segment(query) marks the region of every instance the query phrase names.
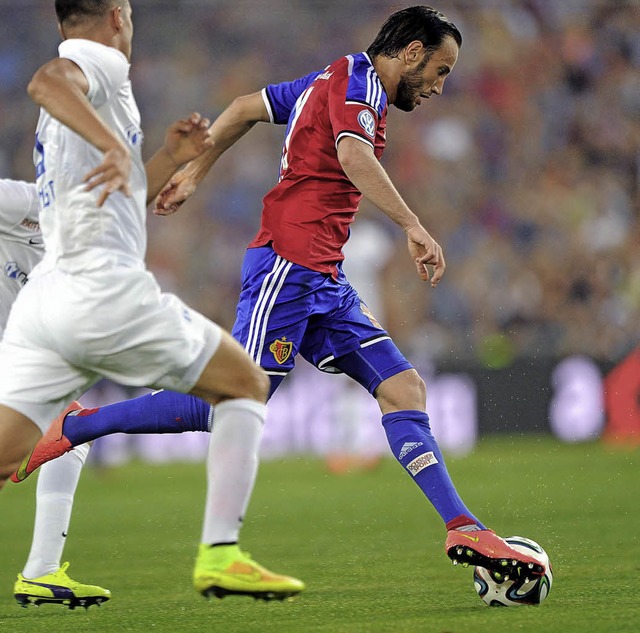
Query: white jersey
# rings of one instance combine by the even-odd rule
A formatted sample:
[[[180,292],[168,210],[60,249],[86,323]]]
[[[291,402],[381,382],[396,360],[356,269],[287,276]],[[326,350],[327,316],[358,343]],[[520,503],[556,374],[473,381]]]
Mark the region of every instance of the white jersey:
[[[116,50],[91,41],[72,39],[60,45],[60,55],[77,63],[89,81],[88,99],[101,117],[130,147],[133,165],[130,182],[134,199],[117,192],[108,197],[102,209],[95,206],[100,192],[86,192],[83,177],[102,162],[103,154],[42,110],[37,129],[35,159],[42,234],[45,242],[45,255],[13,302],[0,345],[0,403],[25,415],[45,432],[60,410],[103,377],[124,385],[191,392],[222,340],[221,328],[190,308],[172,294],[163,293],[154,277],[144,266],[146,242],[146,177],[141,155],[140,119],[128,79],[129,65],[124,55]]]
[[[26,283],[27,277],[42,258],[44,250],[38,219],[38,197],[35,184],[5,179],[0,179],[0,337],[4,329],[10,309],[21,287]]]
[[[74,62],[82,70],[89,84],[88,99],[104,122],[124,141],[131,151],[132,167],[130,183],[133,197],[128,199],[121,191],[111,194],[100,209],[96,204],[101,188],[87,192],[82,178],[102,162],[104,154],[42,109],[38,121],[34,154],[37,187],[41,205],[40,222],[46,248],[45,258],[33,275],[55,268],[69,273],[106,270],[116,266],[143,268],[146,248],[146,206],[147,186],[145,169],[141,153],[143,136],[140,125],[140,114],[134,98],[129,77],[129,63],[124,54],[114,48],[85,39],[69,39],[59,45],[59,55]]]

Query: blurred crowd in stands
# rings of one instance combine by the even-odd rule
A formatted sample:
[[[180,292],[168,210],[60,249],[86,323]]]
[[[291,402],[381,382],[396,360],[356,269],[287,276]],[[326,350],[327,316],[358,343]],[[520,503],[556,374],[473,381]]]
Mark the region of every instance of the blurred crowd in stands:
[[[536,359],[582,352],[605,362],[617,361],[640,343],[640,1],[626,0],[432,0],[462,30],[464,41],[458,65],[445,84],[444,96],[427,101],[411,115],[390,108],[384,165],[412,208],[443,247],[448,266],[444,280],[435,291],[417,279],[402,233],[366,202],[355,222],[345,270],[406,354],[433,362],[458,361],[502,368],[518,357]],[[133,0],[135,27],[132,79],[142,114],[147,155],[159,145],[166,124],[194,109],[213,119],[237,96],[321,68],[343,54],[365,50],[389,12],[416,3],[367,0]],[[227,328],[232,326],[243,250],[258,228],[262,197],[275,182],[284,128],[261,123],[218,162],[196,195],[174,217],[149,217],[148,263],[163,285]],[[33,71],[54,54],[59,40],[52,1],[0,2],[4,37],[0,43],[0,176],[32,180],[31,150],[37,111],[24,90]]]

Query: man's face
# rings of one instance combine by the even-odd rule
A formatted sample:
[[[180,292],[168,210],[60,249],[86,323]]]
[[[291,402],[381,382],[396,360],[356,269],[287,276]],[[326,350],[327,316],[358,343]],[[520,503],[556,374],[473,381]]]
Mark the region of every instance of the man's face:
[[[444,81],[453,68],[458,58],[458,45],[452,37],[447,36],[440,47],[431,53],[430,57],[426,61],[423,56],[413,67],[402,74],[398,85],[395,99],[393,103],[398,109],[408,112],[414,110],[421,102],[421,98],[428,98],[433,94],[440,95],[443,89]]]

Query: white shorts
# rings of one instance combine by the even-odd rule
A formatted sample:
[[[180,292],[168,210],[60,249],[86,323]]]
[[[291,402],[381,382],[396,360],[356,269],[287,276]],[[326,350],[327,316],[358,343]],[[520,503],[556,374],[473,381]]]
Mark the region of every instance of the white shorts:
[[[103,377],[123,385],[168,389],[186,393],[191,390],[220,343],[222,330],[217,325],[191,309],[174,295],[162,293],[154,277],[147,271],[122,267],[99,273],[69,275],[56,269],[31,279],[19,294],[12,309],[0,347],[0,402],[26,415],[44,431],[55,417],[72,401]]]

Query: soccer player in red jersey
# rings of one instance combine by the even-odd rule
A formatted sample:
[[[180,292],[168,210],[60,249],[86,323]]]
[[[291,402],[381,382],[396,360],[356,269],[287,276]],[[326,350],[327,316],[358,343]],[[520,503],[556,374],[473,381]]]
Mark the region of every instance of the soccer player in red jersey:
[[[210,128],[215,146],[178,173],[157,199],[156,213],[173,213],[209,170],[219,156],[259,121],[287,125],[278,182],[265,196],[260,230],[246,252],[242,275],[242,287],[233,334],[271,378],[271,394],[293,367],[297,353],[325,372],[344,372],[362,385],[377,399],[392,452],[437,510],[447,527],[446,552],[454,562],[471,563],[514,575],[544,572],[539,563],[509,547],[470,512],[456,491],[431,431],[425,407],[426,385],[367,308],[342,272],[343,248],[363,195],[406,232],[409,252],[420,278],[436,288],[446,270],[442,249],[399,194],[379,161],[386,143],[386,117],[389,104],[409,113],[423,101],[441,94],[446,79],[456,63],[462,42],[460,31],[444,15],[427,6],[415,6],[392,13],[366,52],[346,55],[324,68],[294,81],[267,86],[261,92],[237,98]]]

